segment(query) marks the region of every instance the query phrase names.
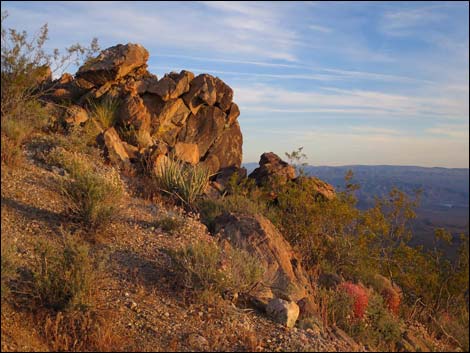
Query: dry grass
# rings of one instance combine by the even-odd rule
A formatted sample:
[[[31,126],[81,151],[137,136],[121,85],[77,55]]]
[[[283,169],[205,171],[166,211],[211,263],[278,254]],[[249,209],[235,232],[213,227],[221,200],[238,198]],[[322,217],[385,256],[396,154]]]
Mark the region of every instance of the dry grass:
[[[70,213],[76,216],[91,230],[96,230],[100,227],[106,226],[117,214],[117,207],[123,194],[123,186],[118,173],[112,168],[106,167],[102,165],[95,165],[84,155],[77,153],[72,153],[60,148],[54,148],[49,155],[49,161],[53,164],[57,164],[62,167],[69,173],[69,177],[64,179],[61,186],[62,193],[67,200]]]

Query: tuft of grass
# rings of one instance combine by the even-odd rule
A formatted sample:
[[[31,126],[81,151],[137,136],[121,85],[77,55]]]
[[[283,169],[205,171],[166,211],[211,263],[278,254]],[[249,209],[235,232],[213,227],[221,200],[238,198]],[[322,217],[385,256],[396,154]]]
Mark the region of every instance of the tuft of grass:
[[[119,99],[107,96],[97,101],[89,101],[89,112],[90,116],[99,122],[103,129],[109,128],[115,124],[119,107]]]
[[[120,199],[123,194],[123,186],[118,173],[112,168],[107,168],[103,166],[96,167],[83,155],[76,153],[69,152],[61,148],[54,148],[49,155],[49,160],[63,168],[69,173],[69,177],[64,179],[61,184],[61,191],[68,201],[68,207],[71,214],[76,216],[90,228],[95,230],[99,227],[106,226],[115,216]]]
[[[77,309],[84,310],[91,306],[91,292],[94,279],[93,270],[88,246],[71,236],[65,234],[61,245],[57,247],[46,241],[39,241],[35,248],[35,265],[32,271],[32,279],[29,291],[36,308],[48,308],[56,311],[71,310]]]
[[[184,220],[181,218],[177,216],[166,216],[156,221],[157,226],[161,227],[162,230],[166,232],[171,233],[175,232],[180,229],[184,224]]]
[[[245,251],[233,248],[227,243],[223,250],[217,243],[210,241],[197,241],[178,250],[169,252],[175,266],[176,271],[185,286],[200,291],[211,291],[221,294],[228,292],[233,293],[246,293],[263,277],[263,270],[258,261]]]
[[[6,240],[2,236],[1,241],[1,298],[2,300],[8,296],[9,292],[9,287],[8,282],[15,277],[16,269],[16,260],[14,254],[15,248],[11,241]]]
[[[245,214],[259,214],[268,215],[269,213],[268,206],[259,199],[253,200],[245,196],[237,194],[233,194],[217,199],[202,199],[197,202],[197,207],[199,211],[202,221],[212,233],[214,226],[214,220],[220,215],[226,212],[235,212]]]
[[[195,166],[187,164],[180,160],[175,160],[171,158],[168,158],[160,165],[154,176],[159,189],[168,194],[175,196],[185,204],[192,207],[199,196],[202,196],[208,183],[210,175],[210,172],[205,168],[195,164]]]
[[[2,117],[1,122],[1,158],[2,162],[12,167],[20,164],[22,157],[22,152],[21,148],[26,139],[30,136],[34,129],[35,128],[25,120]]]

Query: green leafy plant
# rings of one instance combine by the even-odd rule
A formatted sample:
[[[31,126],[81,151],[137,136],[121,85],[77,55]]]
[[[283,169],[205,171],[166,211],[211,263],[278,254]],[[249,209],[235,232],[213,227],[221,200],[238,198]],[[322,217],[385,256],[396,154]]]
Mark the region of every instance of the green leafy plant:
[[[91,305],[90,298],[93,280],[93,267],[91,261],[88,247],[82,242],[68,235],[64,235],[63,242],[59,247],[53,246],[45,241],[38,242],[35,251],[36,256],[35,259],[36,263],[33,269],[33,278],[30,290],[32,299],[36,302],[36,306],[49,308],[59,311],[77,308],[85,309]]]
[[[182,280],[185,286],[197,290],[210,290],[221,294],[225,292],[241,293],[248,292],[261,278],[263,274],[262,268],[257,260],[243,250],[236,249],[227,246],[223,250],[217,243],[210,241],[197,241],[176,251],[169,252],[175,266],[176,271]]]
[[[116,120],[119,107],[119,100],[116,98],[107,96],[97,101],[89,100],[89,113],[92,118],[99,122],[102,128],[105,129],[115,125]]]
[[[97,168],[83,155],[66,151],[62,148],[56,148],[51,151],[49,158],[50,161],[57,164],[65,169],[69,173],[69,177],[63,179],[61,186],[61,190],[68,202],[68,207],[70,212],[81,220],[91,229],[96,229],[105,226],[112,220],[115,215],[119,201],[123,194],[123,187],[118,174],[114,169],[103,166]]]
[[[180,160],[175,160],[171,157],[166,159],[157,167],[157,171],[154,175],[157,184],[162,191],[176,197],[186,205],[192,207],[197,199],[199,197],[203,194],[208,183],[210,175],[210,173],[206,168],[196,165],[190,165]]]

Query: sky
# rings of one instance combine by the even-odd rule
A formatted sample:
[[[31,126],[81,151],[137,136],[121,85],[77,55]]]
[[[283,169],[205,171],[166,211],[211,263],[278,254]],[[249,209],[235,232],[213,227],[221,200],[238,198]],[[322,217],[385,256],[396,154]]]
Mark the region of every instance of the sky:
[[[208,73],[219,77],[234,89],[234,101],[239,105],[241,113],[239,120],[243,136],[243,162],[258,162],[261,153],[271,151],[281,156],[302,146],[311,165],[412,165],[469,168],[469,2],[158,2],[2,2],[2,10],[9,13],[4,26],[36,33],[45,22],[49,27],[48,48],[64,48],[74,43],[88,44],[96,36],[102,49],[121,43],[141,43],[150,53],[149,70],[159,77],[170,71],[189,70],[196,74]]]

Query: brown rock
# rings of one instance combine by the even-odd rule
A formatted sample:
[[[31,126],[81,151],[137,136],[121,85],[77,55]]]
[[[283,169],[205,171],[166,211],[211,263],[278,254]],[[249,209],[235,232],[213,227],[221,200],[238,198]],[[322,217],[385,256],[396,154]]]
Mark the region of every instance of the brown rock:
[[[185,122],[191,111],[187,108],[182,99],[175,99],[169,101],[165,103],[158,117],[159,122],[161,126],[165,126],[171,123],[177,126],[182,126]]]
[[[149,75],[149,76],[137,81],[136,84],[136,89],[138,94],[141,95],[148,92],[149,87],[150,87],[158,83],[158,79],[156,75]]]
[[[125,45],[120,44],[109,48],[101,52],[99,56],[90,60],[80,67],[76,76],[78,78],[82,78],[90,82],[96,86],[100,86],[109,81],[115,81],[125,76],[133,70],[145,65],[149,56],[148,52],[142,45],[129,43]]]
[[[240,114],[239,108],[237,104],[236,103],[232,103],[230,107],[230,109],[227,115],[227,117],[226,121],[229,126],[231,126],[236,120]]]
[[[190,115],[185,126],[183,128],[178,136],[178,142],[195,143],[199,146],[199,152],[201,156],[205,155],[209,148],[223,131],[225,120],[225,115],[219,108],[210,106],[204,106],[198,111],[197,115]]]
[[[153,82],[152,84],[147,87],[147,92],[159,95],[164,101],[175,99],[179,97],[183,94],[189,91],[190,85],[190,81],[194,78],[194,74],[188,71],[183,70],[179,73],[173,73],[165,75],[164,77],[157,82]]]
[[[273,320],[290,328],[294,327],[296,321],[299,315],[299,309],[298,305],[294,302],[290,302],[277,298],[270,300],[266,308],[266,312]]]
[[[217,100],[216,87],[216,83],[214,77],[210,75],[206,74],[199,75],[191,81],[190,88],[189,92],[185,93],[182,97],[185,103],[189,108],[194,115],[196,115],[201,105],[206,104],[210,106],[215,104]]]
[[[78,125],[87,121],[89,117],[87,111],[83,108],[77,105],[72,105],[66,109],[64,115],[64,119],[65,123],[69,126],[78,126]]]
[[[175,156],[185,162],[189,163],[193,165],[197,164],[199,161],[199,152],[198,145],[196,145],[198,144],[177,142],[175,145],[174,150]]]
[[[71,83],[73,81],[73,77],[72,75],[68,73],[63,73],[65,74],[62,74],[58,81],[58,84],[63,85],[65,85]]]
[[[240,128],[238,122],[236,122],[229,128],[224,130],[207,152],[206,161],[217,156],[218,164],[217,169],[210,169],[213,173],[223,168],[234,167],[239,168],[242,161],[242,148],[243,140]]]
[[[162,171],[162,170],[168,162],[168,158],[166,155],[162,154],[156,154],[152,162],[153,166],[153,170],[156,175],[160,175]]]
[[[57,102],[65,100],[69,100],[72,99],[72,93],[68,90],[64,88],[59,88],[52,91],[51,96],[52,100]]]
[[[253,290],[253,295],[258,302],[266,303],[274,297],[282,298],[291,301],[297,301],[309,295],[312,291],[305,272],[301,266],[300,259],[282,235],[270,221],[261,215],[248,215],[227,213],[216,218],[214,230],[222,239],[227,239],[233,247],[243,249],[259,260],[265,271],[262,285]]]
[[[128,95],[126,99],[121,103],[119,110],[119,114],[118,114],[120,122],[125,126],[132,125],[135,130],[144,130],[150,133],[150,115],[142,99],[137,95]]]
[[[233,101],[233,90],[226,84],[220,79],[217,77],[213,80],[215,80],[216,92],[216,105],[220,107],[220,109],[224,111],[224,112],[228,111],[231,107],[232,99]]]
[[[271,152],[262,154],[259,163],[260,167],[257,168],[248,176],[255,179],[257,185],[260,186],[267,185],[276,182],[284,183],[295,178],[295,169],[290,165],[286,162],[281,160],[277,155]]]
[[[319,196],[323,199],[328,200],[332,200],[336,195],[335,190],[333,186],[315,177],[301,176],[293,180],[298,184],[302,184],[304,188],[310,189],[312,193]]]
[[[106,130],[103,135],[106,148],[107,149],[108,157],[112,163],[119,165],[125,165],[129,163],[129,156],[126,150],[115,129],[112,127]]]

